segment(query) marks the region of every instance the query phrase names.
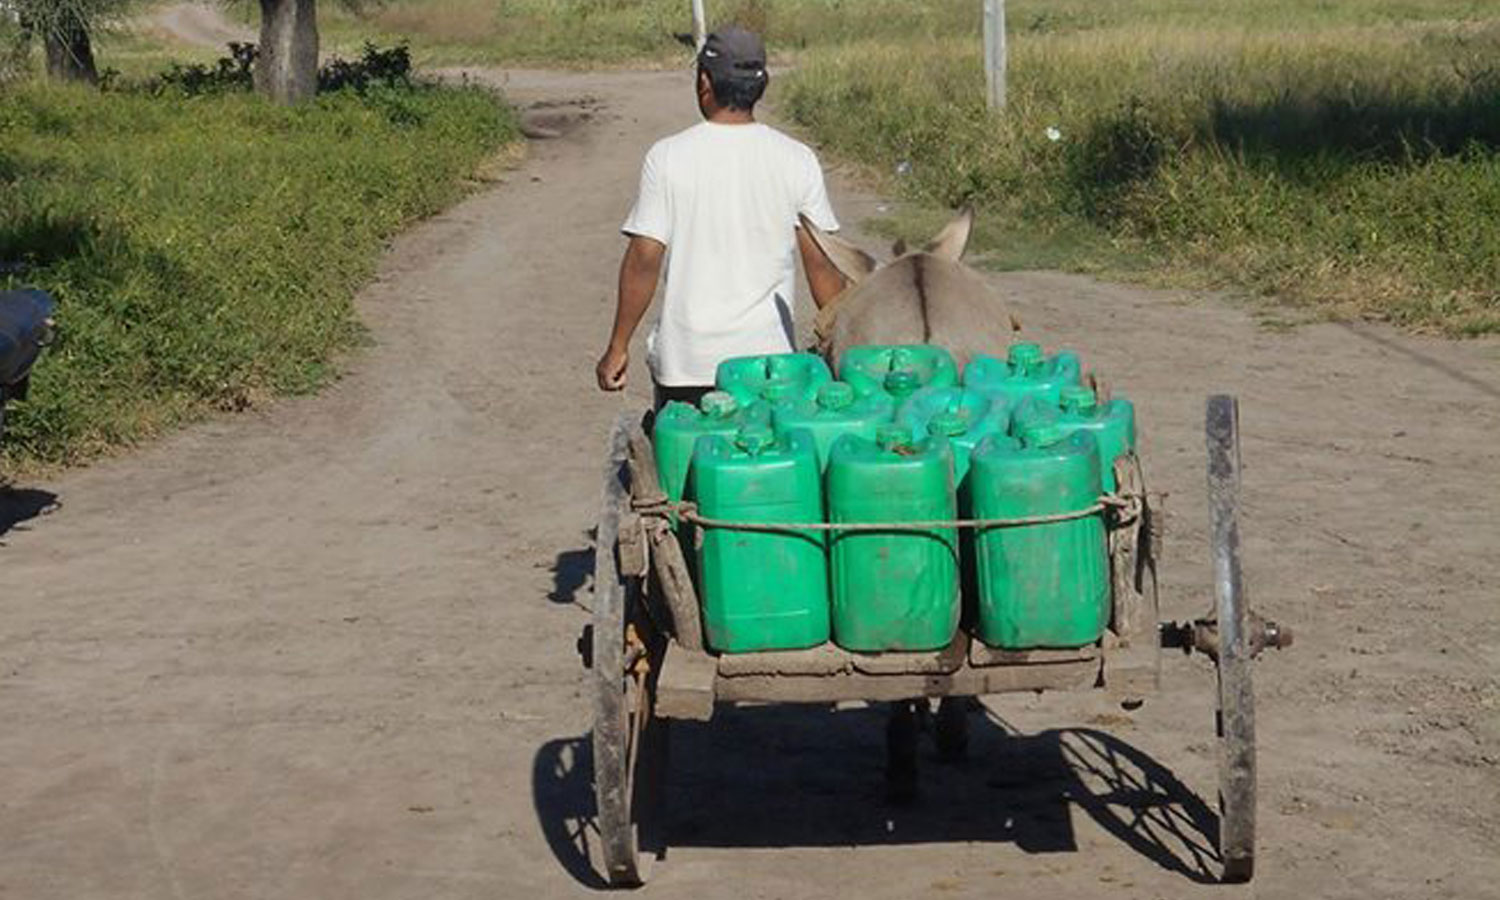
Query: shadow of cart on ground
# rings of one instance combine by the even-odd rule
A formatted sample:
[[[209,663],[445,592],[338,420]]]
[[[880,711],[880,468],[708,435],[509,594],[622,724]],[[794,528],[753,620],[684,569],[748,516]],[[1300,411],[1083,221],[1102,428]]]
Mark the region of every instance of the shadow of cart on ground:
[[[930,741],[923,741],[921,801],[910,807],[890,806],[885,799],[883,772],[885,707],[838,708],[802,706],[719,708],[712,723],[674,722],[671,727],[668,770],[659,824],[643,837],[643,846],[658,853],[684,847],[771,848],[962,842],[1011,843],[1030,854],[1075,852],[1074,807],[1155,864],[1201,884],[1218,881],[1218,817],[1213,808],[1152,757],[1117,737],[1093,729],[1062,729],[1020,735],[991,713],[972,715],[969,759],[956,765],[938,762]],[[586,735],[547,742],[535,756],[533,794],[542,830],[560,863],[578,882],[597,888],[605,884],[589,854],[596,843],[590,741]]]

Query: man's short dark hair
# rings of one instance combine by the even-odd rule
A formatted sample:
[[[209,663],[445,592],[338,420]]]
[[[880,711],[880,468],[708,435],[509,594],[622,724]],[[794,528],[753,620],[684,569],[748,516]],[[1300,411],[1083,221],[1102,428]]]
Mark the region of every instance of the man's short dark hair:
[[[721,107],[747,111],[751,111],[764,94],[768,79],[761,77],[720,77],[716,79],[713,74],[700,67],[699,72],[708,77],[715,100]]]

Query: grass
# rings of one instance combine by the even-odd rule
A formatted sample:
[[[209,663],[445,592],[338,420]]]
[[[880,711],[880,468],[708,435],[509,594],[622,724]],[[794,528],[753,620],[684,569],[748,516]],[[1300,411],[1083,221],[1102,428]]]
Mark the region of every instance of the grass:
[[[690,8],[686,0],[386,0],[355,13],[326,6],[321,9],[324,34],[338,46],[352,46],[372,36],[379,40],[410,39],[421,60],[430,63],[540,64],[573,66],[687,64],[691,56],[674,35],[692,32]],[[705,0],[711,22],[737,22],[762,32],[783,62],[804,51],[874,36],[953,36],[978,28],[979,3],[912,0]]]
[[[943,208],[970,203],[981,211],[976,246],[991,265],[1061,267],[1271,295],[1316,314],[1384,317],[1413,328],[1463,335],[1500,331],[1500,127],[1500,12],[1490,0],[1009,0],[1010,105],[1001,117],[988,113],[983,102],[978,0],[707,0],[711,23],[737,21],[764,32],[774,57],[796,68],[773,89],[772,102],[832,156],[865,164],[914,204],[916,212],[884,227],[905,237],[922,237]],[[363,11],[325,14],[325,33],[349,45],[366,36],[409,37],[419,58],[431,61],[569,65],[686,64],[688,55],[671,34],[689,30],[688,3],[673,0],[389,0]]]
[[[23,272],[0,277],[0,285],[30,283],[52,290],[60,302],[61,338],[36,371],[31,397],[7,415],[4,466],[75,462],[111,447],[140,440],[209,409],[240,409],[272,394],[307,391],[329,378],[332,360],[361,337],[351,300],[357,287],[369,278],[385,241],[410,221],[440,209],[464,192],[465,178],[516,133],[511,115],[493,95],[474,89],[424,88],[331,93],[294,109],[278,108],[249,93],[191,96],[133,90],[107,92],[23,82],[0,93],[0,261]]]
[[[1454,19],[1480,7],[1416,2],[1304,6],[1275,2],[1181,4],[1159,0],[1113,4],[1016,4],[1012,20],[1010,105],[1000,117],[984,109],[978,42],[969,39],[875,40],[826,50],[805,58],[781,96],[783,109],[831,151],[888,172],[909,198],[936,206],[977,205],[987,226],[979,246],[1036,245],[1036,235],[1056,235],[1066,252],[1049,261],[1074,269],[1135,256],[1161,276],[1194,283],[1236,286],[1335,314],[1370,316],[1456,335],[1500,332],[1500,126],[1500,18]],[[1139,14],[1101,20],[1099,11],[1124,8]]]

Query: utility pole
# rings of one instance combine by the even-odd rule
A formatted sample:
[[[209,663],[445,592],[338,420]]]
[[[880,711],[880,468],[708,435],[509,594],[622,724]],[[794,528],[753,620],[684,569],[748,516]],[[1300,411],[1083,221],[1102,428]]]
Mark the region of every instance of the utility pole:
[[[1006,81],[1007,61],[1005,11],[1005,0],[984,0],[984,33],[985,65],[988,107],[992,110],[1004,110],[1007,100],[1007,85]]]
[[[706,17],[704,5],[704,0],[692,0],[693,31],[695,46],[695,52],[701,51],[706,39]]]

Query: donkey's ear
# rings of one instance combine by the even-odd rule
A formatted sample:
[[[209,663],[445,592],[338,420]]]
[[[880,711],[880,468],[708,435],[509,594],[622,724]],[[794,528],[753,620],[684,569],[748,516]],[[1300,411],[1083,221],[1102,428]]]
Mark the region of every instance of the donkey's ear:
[[[925,249],[927,253],[952,262],[959,261],[965,250],[971,234],[973,219],[973,211],[971,207],[965,207],[956,217],[945,226]]]
[[[804,215],[799,214],[799,225],[811,238],[832,264],[851,284],[858,283],[876,269],[877,263],[873,257],[851,244],[818,228]]]
[[[893,257],[898,258],[907,254],[908,246],[904,238],[897,238],[894,242],[891,250]]]

